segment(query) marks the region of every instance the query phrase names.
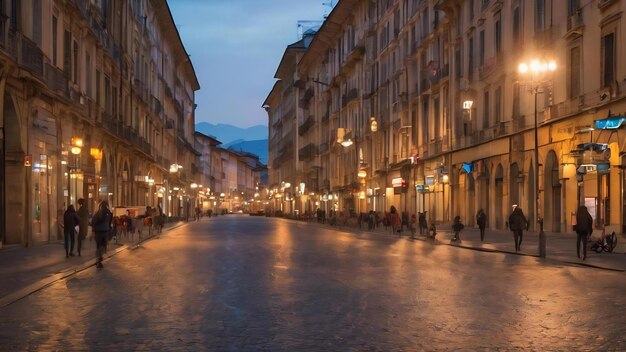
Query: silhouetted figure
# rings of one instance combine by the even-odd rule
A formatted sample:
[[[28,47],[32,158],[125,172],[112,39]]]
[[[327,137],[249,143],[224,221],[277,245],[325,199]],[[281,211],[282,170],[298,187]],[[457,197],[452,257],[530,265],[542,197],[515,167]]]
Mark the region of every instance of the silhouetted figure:
[[[477,214],[476,217],[477,224],[480,230],[480,233],[481,241],[484,241],[486,223],[487,219],[487,215],[483,209],[480,209]]]
[[[514,204],[514,209],[509,217],[508,221],[510,229],[513,232],[516,252],[521,250],[521,244],[523,237],[523,231],[528,228],[528,222],[521,208],[515,205]]]
[[[98,268],[103,268],[102,262],[103,258],[103,254],[106,249],[108,236],[111,230],[113,215],[109,209],[107,201],[103,201],[99,204],[99,208],[92,218],[92,225],[94,233],[94,237],[96,242],[96,255],[97,259],[96,266]]]
[[[578,209],[576,216],[576,221],[575,230],[577,234],[577,255],[580,259],[580,248],[582,242],[583,252],[583,260],[587,259],[586,258],[587,248],[587,241],[589,236],[593,230],[593,219],[588,211],[587,206],[581,205]]]
[[[460,241],[460,233],[462,229],[463,231],[464,226],[461,221],[460,216],[456,215],[455,218],[454,218],[452,227],[454,232],[454,236],[452,239],[452,241]]]
[[[74,255],[73,251],[74,249],[76,225],[77,227],[79,224],[79,219],[74,207],[72,204],[70,204],[64,214],[63,220],[64,228],[64,242],[66,254],[66,258]]]
[[[419,212],[418,218],[420,231],[420,235],[427,235],[428,233],[428,225],[426,217],[426,212]]]

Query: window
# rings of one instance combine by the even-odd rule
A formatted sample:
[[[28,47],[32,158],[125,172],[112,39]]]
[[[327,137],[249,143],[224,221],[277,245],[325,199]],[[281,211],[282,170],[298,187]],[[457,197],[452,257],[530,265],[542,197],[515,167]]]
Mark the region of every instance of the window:
[[[472,37],[469,38],[468,49],[468,78],[471,79],[474,68],[474,42]]]
[[[68,77],[71,77],[71,34],[68,30],[64,30],[64,40],[63,47],[64,45],[63,58],[63,69],[65,73]]]
[[[521,25],[522,27],[521,18],[521,8],[518,4],[513,10],[513,42],[516,46],[517,45],[521,44],[521,36],[522,32]]]
[[[490,119],[489,113],[490,105],[489,92],[487,89],[484,93],[483,108],[483,127],[485,128],[489,127]]]
[[[479,34],[479,66],[484,66],[485,62],[485,31],[481,30]]]
[[[615,80],[615,61],[616,63],[615,54],[615,33],[608,33],[602,37],[602,86],[607,87],[611,85]]]
[[[499,87],[497,87],[495,91],[494,104],[494,119],[496,124],[501,122],[501,116],[502,96],[502,89],[499,85]]]
[[[89,54],[87,53],[85,57],[85,80],[86,90],[87,96],[92,97],[92,74],[91,76],[92,71],[91,62],[91,58]]]
[[[458,78],[462,77],[462,66],[463,62],[462,61],[461,48],[462,47],[458,46],[455,49],[455,77]]]
[[[570,49],[570,64],[568,69],[569,83],[569,87],[568,92],[569,98],[574,98],[579,96],[581,91],[580,82],[580,76],[581,66],[580,68],[581,61],[580,48],[581,47],[577,46]]]
[[[473,20],[475,15],[474,10],[474,0],[470,0],[466,3],[468,3],[468,9],[469,17],[470,21]]]
[[[40,48],[42,44],[42,11],[41,0],[33,0],[33,15],[32,20],[33,36],[33,40]],[[0,0],[0,6],[2,3]]]
[[[545,28],[545,0],[535,0],[535,31],[538,32],[543,31]]]
[[[100,81],[101,83],[101,74],[99,70],[96,70],[96,102],[98,106],[102,107],[101,92]]]
[[[79,50],[77,41],[75,39],[73,42],[73,66],[72,75],[72,79],[76,84],[78,81],[78,70],[79,66],[78,61]]]
[[[58,63],[57,61],[58,53],[58,20],[56,16],[52,16],[52,60],[53,66],[57,67]]]
[[[501,54],[502,48],[502,35],[501,20],[501,16],[500,12],[498,12],[495,17],[494,27],[495,49],[496,55],[497,55]]]

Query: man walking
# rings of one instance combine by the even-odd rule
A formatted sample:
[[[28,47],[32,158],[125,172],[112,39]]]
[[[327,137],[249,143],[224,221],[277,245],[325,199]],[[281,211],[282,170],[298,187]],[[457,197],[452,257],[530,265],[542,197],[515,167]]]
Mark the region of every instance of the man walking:
[[[521,244],[523,236],[523,230],[528,228],[528,223],[526,218],[523,213],[522,209],[516,205],[513,205],[513,211],[508,219],[510,230],[513,232],[516,252],[521,251]]]
[[[109,232],[110,234],[112,220],[113,218],[111,211],[109,209],[107,201],[102,201],[99,206],[99,210],[95,213],[92,219],[92,224],[94,232],[94,235],[97,247],[96,252],[97,261],[96,266],[98,268],[103,268],[102,262],[103,258],[103,254],[106,248]]]
[[[580,259],[580,247],[582,242],[583,250],[583,262],[586,258],[587,248],[587,242],[588,236],[592,233],[593,229],[593,219],[588,211],[587,206],[581,205],[578,209],[576,216],[576,221],[575,230],[577,234],[577,255]]]

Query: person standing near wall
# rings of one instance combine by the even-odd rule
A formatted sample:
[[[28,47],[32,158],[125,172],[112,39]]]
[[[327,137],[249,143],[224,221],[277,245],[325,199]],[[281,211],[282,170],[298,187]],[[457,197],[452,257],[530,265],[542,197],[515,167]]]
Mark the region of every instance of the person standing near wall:
[[[589,236],[593,230],[593,219],[590,214],[586,206],[580,205],[578,209],[576,216],[576,224],[574,228],[577,235],[577,255],[580,259],[580,247],[582,242],[583,250],[583,262],[586,258],[587,248],[587,240]]]

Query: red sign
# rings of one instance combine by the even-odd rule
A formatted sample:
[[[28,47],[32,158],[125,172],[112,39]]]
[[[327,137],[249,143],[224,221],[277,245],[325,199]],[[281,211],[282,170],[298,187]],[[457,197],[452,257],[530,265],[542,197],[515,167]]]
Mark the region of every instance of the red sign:
[[[30,155],[25,155],[24,160],[24,166],[29,167],[32,165],[32,156]]]

